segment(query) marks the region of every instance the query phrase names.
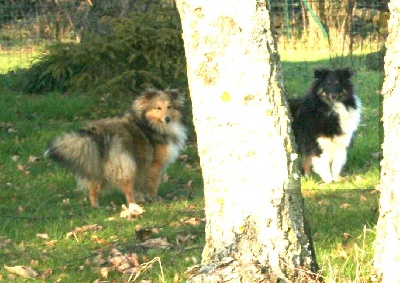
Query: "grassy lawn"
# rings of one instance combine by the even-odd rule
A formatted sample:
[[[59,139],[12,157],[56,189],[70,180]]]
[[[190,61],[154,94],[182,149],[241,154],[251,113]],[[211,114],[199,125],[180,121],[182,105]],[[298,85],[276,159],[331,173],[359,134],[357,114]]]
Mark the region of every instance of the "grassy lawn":
[[[129,220],[119,217],[125,198],[118,190],[104,191],[100,198],[101,209],[90,209],[86,192],[75,189],[75,179],[60,167],[41,157],[47,142],[58,133],[81,127],[85,121],[120,114],[129,106],[130,98],[118,99],[71,94],[48,93],[44,96],[32,96],[16,93],[6,87],[9,76],[1,76],[0,116],[0,279],[9,282],[27,282],[21,277],[10,273],[5,266],[10,267],[21,265],[30,267],[38,273],[37,281],[56,282],[93,282],[98,279],[102,282],[125,282],[134,279],[124,272],[141,269],[140,275],[136,282],[146,279],[155,282],[185,282],[184,273],[188,267],[200,262],[204,236],[204,221],[202,181],[195,143],[190,142],[184,152],[182,158],[170,167],[160,190],[162,200],[144,205],[146,212],[142,217]],[[381,78],[377,72],[367,71],[360,68],[354,78],[355,88],[363,103],[362,122],[348,159],[341,182],[328,185],[322,184],[316,176],[302,180],[307,217],[311,227],[319,264],[328,282],[368,282],[379,194],[375,189],[379,179],[379,93]],[[286,88],[290,95],[303,95],[312,79],[314,67],[328,66],[327,59],[310,62],[283,61]],[[145,245],[147,237],[158,240],[152,245]],[[117,257],[115,249],[123,254]],[[123,261],[129,262],[126,266],[122,266]]]

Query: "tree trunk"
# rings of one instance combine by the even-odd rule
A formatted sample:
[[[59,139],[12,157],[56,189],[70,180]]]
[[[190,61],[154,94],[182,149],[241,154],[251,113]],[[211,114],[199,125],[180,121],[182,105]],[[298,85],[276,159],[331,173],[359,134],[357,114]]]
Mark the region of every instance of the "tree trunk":
[[[382,280],[383,283],[388,282],[400,282],[400,189],[399,191],[400,177],[399,171],[400,165],[400,151],[398,147],[398,143],[400,138],[400,113],[399,109],[400,101],[400,55],[398,47],[400,46],[400,35],[399,31],[400,21],[400,2],[396,0],[392,0],[389,5],[391,15],[389,22],[389,33],[386,44],[387,49],[385,59],[385,78],[382,91],[383,97],[383,112],[384,140],[382,147],[383,151],[383,159],[381,163],[380,200],[380,213],[376,229],[377,231],[375,244],[374,265],[378,275]]]
[[[200,1],[178,0],[177,5],[181,17],[187,62],[189,86],[193,109],[194,122],[198,140],[198,148],[204,181],[206,219],[206,242],[202,257],[202,265],[192,268],[190,282],[221,282],[226,279],[232,282],[297,282],[302,269],[314,271],[318,270],[311,238],[304,219],[302,198],[296,160],[297,156],[293,151],[293,138],[289,135],[290,127],[286,102],[284,98],[279,57],[270,24],[269,8],[265,2],[256,0],[250,1],[232,0],[228,2],[222,1],[204,0]]]

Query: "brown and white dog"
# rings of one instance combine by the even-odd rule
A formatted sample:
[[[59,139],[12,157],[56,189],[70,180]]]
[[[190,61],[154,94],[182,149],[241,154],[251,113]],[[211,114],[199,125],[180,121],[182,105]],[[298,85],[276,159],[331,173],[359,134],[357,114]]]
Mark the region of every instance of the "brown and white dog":
[[[87,184],[90,192],[90,200],[92,208],[98,206],[98,193],[107,183],[120,188],[125,195],[128,205],[138,202],[142,202],[147,198],[156,198],[162,173],[171,162],[175,161],[186,142],[186,129],[181,122],[181,114],[180,110],[183,105],[182,96],[175,90],[167,90],[163,91],[150,89],[145,91],[133,102],[132,106],[123,117],[108,118],[91,122],[86,128],[59,136],[49,142],[45,155],[58,162],[74,173],[79,183]]]

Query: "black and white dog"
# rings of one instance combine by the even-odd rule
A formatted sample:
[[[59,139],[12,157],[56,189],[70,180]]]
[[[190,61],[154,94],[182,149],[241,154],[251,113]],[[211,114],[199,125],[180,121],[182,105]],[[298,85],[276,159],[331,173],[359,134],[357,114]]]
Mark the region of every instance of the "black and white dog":
[[[293,119],[292,125],[299,153],[301,157],[303,171],[306,175],[310,174],[311,169],[319,175],[325,183],[329,183],[333,181],[338,181],[340,173],[347,160],[347,151],[351,143],[360,121],[361,107],[361,103],[358,97],[354,92],[353,86],[350,80],[353,74],[349,68],[332,70],[326,69],[316,69],[314,73],[315,79],[307,95],[296,99],[289,100],[290,109]]]

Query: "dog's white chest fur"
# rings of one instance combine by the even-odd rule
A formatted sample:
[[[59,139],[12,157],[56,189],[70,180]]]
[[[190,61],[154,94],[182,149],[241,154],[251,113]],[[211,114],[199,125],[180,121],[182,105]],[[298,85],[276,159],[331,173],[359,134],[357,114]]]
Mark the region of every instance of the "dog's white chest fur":
[[[170,128],[171,126],[171,131],[173,136],[175,136],[175,139],[171,140],[168,145],[168,160],[167,164],[169,164],[175,161],[178,157],[180,152],[184,147],[186,142],[187,136],[185,127],[178,123],[174,123],[172,122]]]
[[[346,107],[341,103],[336,102],[333,107],[334,111],[338,114],[340,122],[340,126],[345,135],[347,134],[352,135],[356,130],[359,124],[361,111],[360,112],[361,107],[361,103],[359,98],[355,94],[356,105],[356,109],[352,108],[346,109]]]
[[[357,108],[347,108],[341,103],[335,103],[333,107],[334,111],[338,114],[340,126],[343,134],[332,137],[321,137],[317,139],[317,141],[322,151],[321,155],[312,158],[312,163],[314,171],[320,175],[323,180],[327,183],[338,180],[342,168],[346,162],[347,158],[347,151],[354,133],[356,131],[360,121],[361,110],[361,103],[358,97],[355,96]]]

